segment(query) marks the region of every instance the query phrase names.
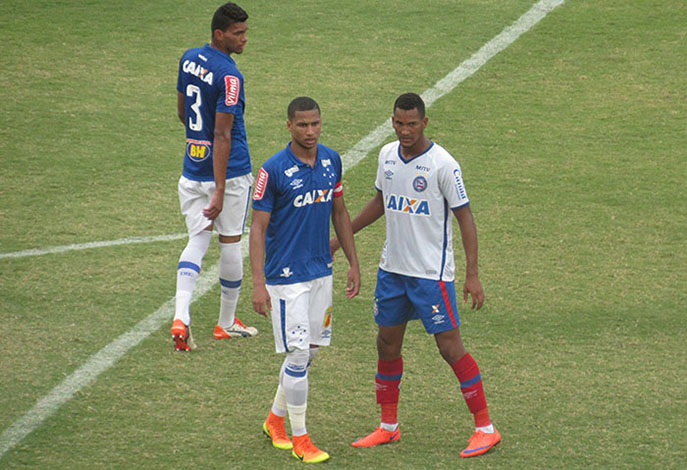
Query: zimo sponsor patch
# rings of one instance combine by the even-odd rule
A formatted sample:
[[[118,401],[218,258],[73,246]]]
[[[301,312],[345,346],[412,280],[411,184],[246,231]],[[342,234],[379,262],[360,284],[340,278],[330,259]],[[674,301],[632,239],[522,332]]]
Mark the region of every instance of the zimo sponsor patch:
[[[258,173],[253,196],[253,200],[260,200],[263,198],[268,180],[269,174],[261,167]]]
[[[225,105],[230,106],[236,105],[239,101],[240,89],[240,80],[238,77],[229,75],[224,77],[225,81],[225,87],[226,91],[225,96]]]

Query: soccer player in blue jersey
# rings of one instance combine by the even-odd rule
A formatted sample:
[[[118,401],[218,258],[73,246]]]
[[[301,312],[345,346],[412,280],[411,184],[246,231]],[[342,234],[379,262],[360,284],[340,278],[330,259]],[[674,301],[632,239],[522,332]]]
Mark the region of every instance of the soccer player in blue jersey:
[[[417,94],[407,93],[398,97],[394,105],[392,121],[398,140],[385,145],[380,151],[375,185],[378,192],[352,221],[354,234],[384,215],[386,222],[386,238],[379,266],[375,296],[374,315],[378,328],[377,344],[378,366],[375,379],[377,403],[381,405],[381,424],[374,432],[351,444],[356,447],[370,447],[400,440],[400,431],[397,420],[400,381],[403,374],[402,344],[407,322],[419,318],[428,333],[433,334],[440,353],[457,377],[468,408],[473,415],[476,427],[460,457],[471,457],[483,454],[500,442],[501,436],[491,423],[479,368],[462,343],[454,283],[454,265],[451,214],[458,220],[466,259],[466,276],[463,288],[464,303],[472,296],[472,308],[480,309],[484,301],[484,293],[478,274],[478,246],[476,229],[458,162],[442,147],[428,139],[424,133],[428,121],[423,100]],[[331,239],[332,253],[339,248],[338,240]]]
[[[211,23],[211,43],[185,52],[180,59],[177,85],[179,118],[186,128],[186,140],[183,172],[178,184],[179,199],[188,230],[189,240],[180,257],[177,273],[176,308],[171,331],[176,350],[187,351],[192,347],[190,306],[193,290],[201,269],[201,264],[210,244],[213,227],[218,231],[221,252],[219,270],[221,293],[219,320],[214,329],[214,339],[256,336],[257,330],[242,323],[235,315],[243,273],[243,260],[240,241],[245,225],[253,178],[244,120],[245,102],[244,79],[231,55],[242,53],[247,41],[247,14],[240,6],[230,2],[217,9]]]
[[[253,280],[253,309],[264,317],[271,313],[276,351],[286,355],[280,372],[279,383],[272,407],[262,429],[276,448],[291,449],[294,456],[305,462],[315,463],[327,460],[329,455],[315,446],[310,439],[305,424],[308,389],[308,371],[319,347],[329,345],[332,331],[332,263],[329,242],[331,220],[349,263],[346,294],[349,299],[357,296],[360,286],[360,275],[349,215],[344,202],[342,182],[342,162],[337,152],[318,143],[321,127],[321,117],[319,105],[309,97],[298,97],[289,104],[287,112],[287,127],[291,134],[291,142],[285,148],[267,160],[259,171],[253,197],[253,212],[250,236],[250,256]],[[288,412],[294,442],[289,441],[283,422]]]

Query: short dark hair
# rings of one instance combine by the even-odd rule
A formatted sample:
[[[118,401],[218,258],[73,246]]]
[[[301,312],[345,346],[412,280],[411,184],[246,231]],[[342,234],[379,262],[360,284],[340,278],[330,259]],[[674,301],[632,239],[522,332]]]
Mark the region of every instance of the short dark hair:
[[[211,30],[213,32],[218,29],[222,31],[226,31],[228,27],[235,23],[244,22],[248,19],[248,15],[243,9],[233,2],[228,2],[217,9],[212,17]]]
[[[397,98],[394,104],[394,113],[397,108],[399,109],[408,110],[417,109],[419,113],[421,118],[425,118],[425,104],[421,97],[415,93],[404,93]]]
[[[306,96],[301,96],[303,97],[298,97],[292,100],[287,109],[287,116],[289,120],[293,120],[296,112],[301,111],[305,111],[316,110],[321,114],[320,108],[318,104],[315,100],[311,98]]]

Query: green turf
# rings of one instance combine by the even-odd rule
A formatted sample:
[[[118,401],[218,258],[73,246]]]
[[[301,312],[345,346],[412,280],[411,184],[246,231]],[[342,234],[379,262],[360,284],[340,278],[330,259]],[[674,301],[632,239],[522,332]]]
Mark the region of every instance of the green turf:
[[[371,311],[377,261],[385,231],[381,221],[356,236],[363,277],[361,296],[349,301],[344,295],[345,262],[336,259],[333,346],[318,356],[310,375],[308,428],[316,443],[332,454],[328,468],[684,468],[687,464],[687,357],[684,352],[687,270],[687,209],[685,143],[687,124],[687,9],[681,0],[569,0],[428,110],[428,135],[451,151],[461,164],[480,236],[480,270],[488,301],[479,313],[461,310],[464,342],[480,364],[492,417],[504,438],[501,447],[481,458],[466,460],[457,458],[473,424],[451,371],[419,324],[408,327],[400,410],[403,441],[377,449],[353,449],[348,443],[375,428],[379,417],[374,400],[375,332]],[[207,2],[6,1],[0,4],[1,74],[0,147],[0,253],[120,238],[184,232],[175,189],[182,163],[183,129],[176,116],[176,67],[183,50],[207,42],[210,16],[218,4]],[[259,431],[273,396],[281,357],[275,354],[269,322],[250,312],[251,276],[245,276],[240,317],[262,331],[255,340],[218,342],[210,338],[220,302],[216,286],[193,306],[197,350],[190,354],[173,353],[167,324],[136,347],[0,459],[0,468],[289,468],[301,465],[286,452],[273,449]],[[531,7],[535,0],[399,2],[304,1],[296,2],[255,1],[241,3],[250,15],[249,43],[238,63],[246,78],[248,136],[255,167],[286,144],[285,107],[293,96],[310,94],[324,110],[322,142],[344,153],[388,117],[397,94],[428,89]],[[4,332],[0,350],[0,433],[90,357],[174,296],[175,266],[185,240],[177,240],[0,260],[0,319]],[[344,175],[346,201],[353,216],[373,194],[376,150]],[[204,266],[215,264],[218,251],[214,240]],[[456,242],[457,275],[462,276],[463,256]]]

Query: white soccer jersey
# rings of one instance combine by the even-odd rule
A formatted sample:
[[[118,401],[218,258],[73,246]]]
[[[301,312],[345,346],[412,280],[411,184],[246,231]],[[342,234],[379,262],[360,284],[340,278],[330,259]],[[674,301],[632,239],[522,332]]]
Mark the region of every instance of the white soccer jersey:
[[[401,156],[400,143],[396,141],[386,145],[380,150],[375,186],[383,195],[386,223],[386,238],[379,267],[386,271],[409,276],[444,281],[454,281],[454,267],[452,229],[452,210],[469,204],[458,162],[442,147],[434,143],[422,154],[407,162]]]

